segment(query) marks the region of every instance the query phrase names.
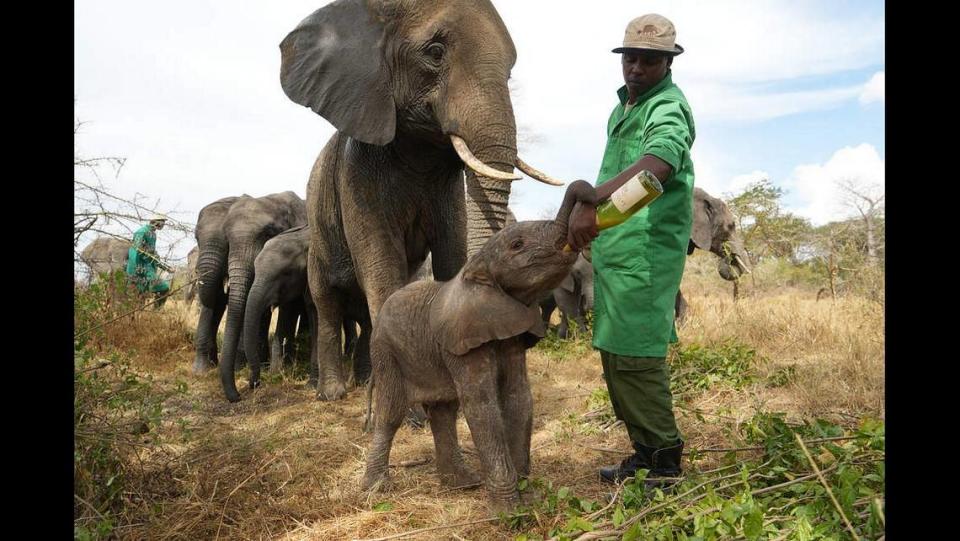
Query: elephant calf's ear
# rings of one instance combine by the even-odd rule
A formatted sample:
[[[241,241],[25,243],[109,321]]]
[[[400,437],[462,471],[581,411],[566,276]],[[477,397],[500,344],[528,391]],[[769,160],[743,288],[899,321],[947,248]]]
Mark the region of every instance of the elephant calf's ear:
[[[527,306],[509,296],[497,287],[464,280],[458,276],[443,287],[432,305],[429,318],[432,332],[443,349],[456,355],[464,355],[471,350],[491,341],[502,340],[527,333],[534,336],[525,337],[525,344],[537,342],[533,337],[542,338],[546,332],[537,306]]]
[[[695,192],[693,204],[693,222],[691,232],[691,240],[696,247],[703,250],[709,250],[712,245],[713,237],[713,215],[714,211],[711,206],[710,202],[706,197],[702,197]],[[693,252],[688,246],[688,255]]]
[[[339,0],[316,11],[301,22],[281,43],[281,85],[287,96],[296,103],[308,107],[325,118],[339,130],[352,137],[365,143],[383,145],[394,139],[396,124],[396,107],[392,92],[392,86],[382,49],[385,40],[384,27],[369,10],[364,0]]]

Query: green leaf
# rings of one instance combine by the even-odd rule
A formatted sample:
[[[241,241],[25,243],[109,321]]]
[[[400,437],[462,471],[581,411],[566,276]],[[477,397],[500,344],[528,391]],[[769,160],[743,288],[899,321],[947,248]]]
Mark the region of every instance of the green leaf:
[[[557,494],[558,498],[562,500],[562,499],[566,499],[570,492],[569,488],[567,487],[562,487],[558,490]]]
[[[643,530],[640,522],[636,522],[625,532],[623,538],[622,536],[622,541],[636,541],[642,539]]]
[[[381,502],[373,506],[373,510],[379,512],[384,512],[393,510],[393,505],[389,502]]]
[[[759,507],[754,507],[750,513],[744,518],[743,525],[744,534],[749,541],[753,541],[758,540],[763,531],[763,519],[764,515]]]
[[[617,506],[613,514],[612,520],[615,527],[619,527],[623,523],[624,519],[624,515],[623,510],[621,506]]]
[[[586,532],[594,530],[594,525],[581,517],[573,517],[564,525],[564,531],[567,532],[581,531]]]
[[[518,483],[518,490],[523,491],[527,488],[528,484],[528,480],[526,479],[521,479]]]

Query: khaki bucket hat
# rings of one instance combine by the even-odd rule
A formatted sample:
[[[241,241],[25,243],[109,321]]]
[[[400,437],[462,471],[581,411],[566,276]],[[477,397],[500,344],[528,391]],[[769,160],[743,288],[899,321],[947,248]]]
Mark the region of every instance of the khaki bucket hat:
[[[620,53],[630,50],[641,50],[656,51],[675,56],[684,52],[683,47],[676,43],[676,31],[672,22],[659,14],[646,14],[631,20],[626,29],[622,47],[615,48],[611,52]]]

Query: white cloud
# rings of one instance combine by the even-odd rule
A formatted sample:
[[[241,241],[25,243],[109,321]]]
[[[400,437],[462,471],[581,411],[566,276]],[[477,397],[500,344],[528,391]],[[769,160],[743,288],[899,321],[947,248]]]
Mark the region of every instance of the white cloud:
[[[854,147],[845,147],[836,151],[827,162],[820,164],[808,164],[796,166],[790,178],[782,185],[790,192],[789,197],[796,202],[789,210],[799,215],[810,219],[814,225],[820,225],[830,221],[850,217],[855,210],[843,204],[844,195],[837,182],[844,180],[851,180],[859,184],[882,190],[885,178],[884,159],[872,145],[864,143]]]
[[[883,103],[885,100],[885,71],[881,71],[874,74],[864,87],[859,99],[862,104],[867,104],[878,101]]]

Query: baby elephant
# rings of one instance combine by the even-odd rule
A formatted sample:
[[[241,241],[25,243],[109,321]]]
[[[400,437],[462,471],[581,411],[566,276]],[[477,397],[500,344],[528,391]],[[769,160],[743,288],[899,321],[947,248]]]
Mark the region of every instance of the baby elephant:
[[[495,510],[508,510],[518,503],[517,479],[528,474],[532,418],[532,397],[527,379],[525,352],[545,334],[537,302],[544,294],[559,285],[576,261],[579,253],[562,251],[567,239],[567,219],[575,201],[595,198],[592,186],[580,180],[569,188],[556,221],[517,222],[496,233],[450,282],[416,281],[392,294],[384,304],[375,324],[371,344],[375,407],[374,428],[362,489],[377,490],[388,482],[388,462],[392,440],[410,404],[423,403],[428,415],[436,449],[436,465],[442,483],[455,487],[477,481],[462,460],[456,432],[457,410],[461,405],[482,465],[484,480]]]

